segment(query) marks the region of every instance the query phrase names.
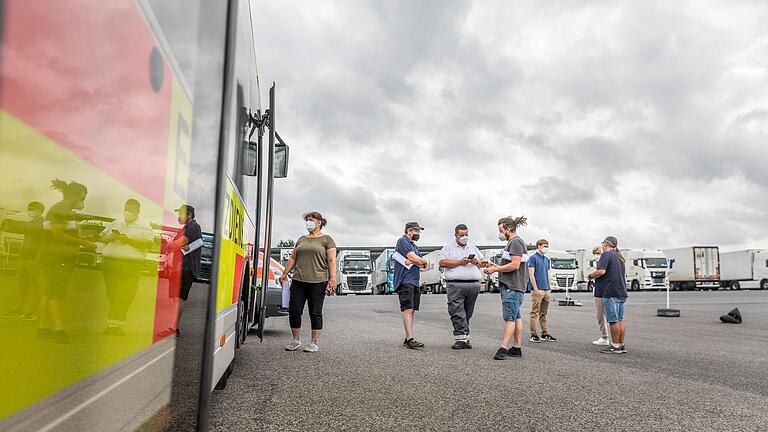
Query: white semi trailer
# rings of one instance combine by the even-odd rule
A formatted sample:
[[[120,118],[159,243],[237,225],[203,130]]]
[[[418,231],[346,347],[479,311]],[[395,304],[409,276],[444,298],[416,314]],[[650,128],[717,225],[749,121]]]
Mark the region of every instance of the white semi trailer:
[[[481,287],[480,292],[494,292],[498,291],[498,273],[489,276],[483,272],[481,274]],[[491,261],[492,258],[497,256],[500,258],[503,249],[497,248],[495,249],[481,249],[481,252],[485,260]],[[496,288],[493,289],[494,283]]]
[[[440,255],[441,251],[437,250],[424,255],[423,258],[427,261],[428,265],[427,268],[420,273],[420,285],[422,293],[428,292],[435,293],[445,293],[446,286],[443,274],[443,268],[439,266]]]
[[[576,280],[577,290],[582,291],[587,291],[592,292],[594,289],[594,281],[588,281],[587,276],[597,270],[597,263],[600,257],[593,254],[591,249],[579,249],[574,251],[570,251],[576,258],[578,268],[576,274]]]
[[[394,294],[394,261],[392,257],[395,251],[394,249],[390,248],[384,250],[374,262],[374,271],[372,275],[372,283],[375,293],[380,294]]]
[[[720,264],[721,268],[720,283],[722,287],[736,290],[741,289],[758,288],[768,290],[768,250],[760,250],[750,249],[727,252],[720,254]]]
[[[343,250],[337,253],[337,283],[336,292],[338,295],[357,294],[374,294],[374,287],[372,282],[373,264],[369,250]]]
[[[668,282],[668,261],[666,256],[662,250],[622,250],[625,260],[625,268],[627,287],[633,291],[638,291],[642,289],[666,289]]]
[[[663,251],[668,260],[670,289],[680,290],[707,289],[717,290],[720,285],[720,265],[719,248],[715,246],[695,246],[673,249],[667,249]]]

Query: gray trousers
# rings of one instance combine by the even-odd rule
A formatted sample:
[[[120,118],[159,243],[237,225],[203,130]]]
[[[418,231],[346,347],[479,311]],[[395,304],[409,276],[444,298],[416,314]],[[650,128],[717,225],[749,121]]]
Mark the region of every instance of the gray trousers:
[[[469,323],[473,313],[475,305],[480,289],[480,282],[447,282],[447,288],[446,286],[448,311],[453,325],[454,331],[453,333],[456,339],[467,339],[470,333]]]

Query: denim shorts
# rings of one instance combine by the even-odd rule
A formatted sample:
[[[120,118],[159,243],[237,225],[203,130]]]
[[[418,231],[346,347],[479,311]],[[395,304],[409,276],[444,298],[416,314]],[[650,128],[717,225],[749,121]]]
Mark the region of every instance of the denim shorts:
[[[604,297],[602,300],[606,319],[608,323],[614,323],[619,322],[624,320],[624,306],[626,299],[625,297]]]
[[[500,289],[502,304],[503,317],[504,321],[513,321],[521,319],[520,309],[523,302],[524,293],[519,291],[511,290],[503,286]]]

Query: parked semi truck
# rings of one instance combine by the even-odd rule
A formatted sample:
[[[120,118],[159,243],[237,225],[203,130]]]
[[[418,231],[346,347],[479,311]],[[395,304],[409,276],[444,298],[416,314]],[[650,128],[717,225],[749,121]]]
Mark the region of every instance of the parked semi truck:
[[[727,252],[720,254],[720,264],[721,268],[720,281],[721,287],[735,290],[753,288],[768,289],[768,250],[761,250],[749,249]]]
[[[420,287],[422,293],[428,292],[435,293],[445,293],[446,286],[443,274],[443,269],[439,264],[441,250],[435,250],[423,256],[423,257],[428,263],[427,269],[422,271],[420,275]]]
[[[392,257],[396,249],[391,248],[389,249],[385,249],[374,262],[374,270],[372,276],[372,284],[376,294],[394,294],[394,261]]]
[[[357,294],[375,294],[372,278],[373,268],[370,251],[348,250],[343,250],[337,253],[337,283],[336,292],[338,295]]]
[[[663,251],[668,260],[669,270],[669,283],[671,289],[680,290],[707,289],[718,289],[720,285],[720,265],[719,248],[715,246],[695,246],[673,249],[667,249]]]
[[[546,255],[550,260],[550,285],[552,291],[576,290],[578,287],[576,283],[578,266],[575,254],[562,250],[550,250]],[[531,254],[536,252],[530,251]]]
[[[666,289],[668,282],[668,261],[666,256],[663,251],[657,250],[622,250],[625,260],[625,269],[627,285],[628,289],[635,291],[642,289]]]
[[[591,249],[577,249],[579,250],[569,251],[575,256],[577,264],[576,279],[577,290],[593,292],[594,288],[594,281],[588,281],[587,276],[596,270],[599,257],[593,254]]]
[[[496,292],[491,289],[493,284],[496,284],[496,291],[498,290],[497,279],[498,276],[496,272],[492,275],[488,275],[483,272],[482,271],[482,275],[480,292]],[[492,258],[498,255],[500,257],[503,249],[498,248],[496,249],[480,249],[484,259],[491,261],[491,257]]]

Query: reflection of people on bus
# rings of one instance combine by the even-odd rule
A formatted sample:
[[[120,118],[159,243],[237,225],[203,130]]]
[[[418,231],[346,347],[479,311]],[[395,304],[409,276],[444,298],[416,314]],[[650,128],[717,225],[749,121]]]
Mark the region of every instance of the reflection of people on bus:
[[[130,199],[125,202],[123,220],[117,220],[111,223],[101,234],[101,239],[106,245],[102,251],[102,266],[106,288],[106,292],[110,305],[107,321],[107,326],[103,334],[114,335],[124,335],[123,328],[128,310],[136,295],[141,276],[146,260],[146,252],[152,247],[154,240],[154,233],[151,226],[146,222],[139,221],[140,209],[140,202],[134,199]]]
[[[195,219],[195,208],[189,205],[183,205],[176,210],[178,217],[178,223],[184,226],[168,246],[169,252],[174,252],[171,280],[169,291],[169,297],[173,298],[176,303],[176,335],[180,337],[179,325],[184,303],[188,298],[192,285],[197,279],[200,273],[202,245],[202,229]]]
[[[33,201],[28,204],[27,210],[30,220],[24,225],[24,239],[18,256],[17,273],[18,286],[20,294],[15,309],[3,316],[20,318],[27,320],[37,320],[36,312],[40,301],[40,285],[37,259],[43,238],[43,215],[45,208],[41,202]]]
[[[58,179],[52,181],[51,188],[60,191],[63,196],[62,200],[50,207],[45,218],[44,226],[46,239],[39,254],[39,259],[44,285],[44,292],[40,306],[40,325],[38,333],[39,338],[51,340],[58,343],[69,343],[69,337],[63,329],[63,307],[69,282],[81,247],[87,250],[95,250],[96,245],[80,236],[77,224],[75,210],[82,210],[85,206],[85,201],[87,194],[87,189],[84,185],[74,182],[67,183]]]

